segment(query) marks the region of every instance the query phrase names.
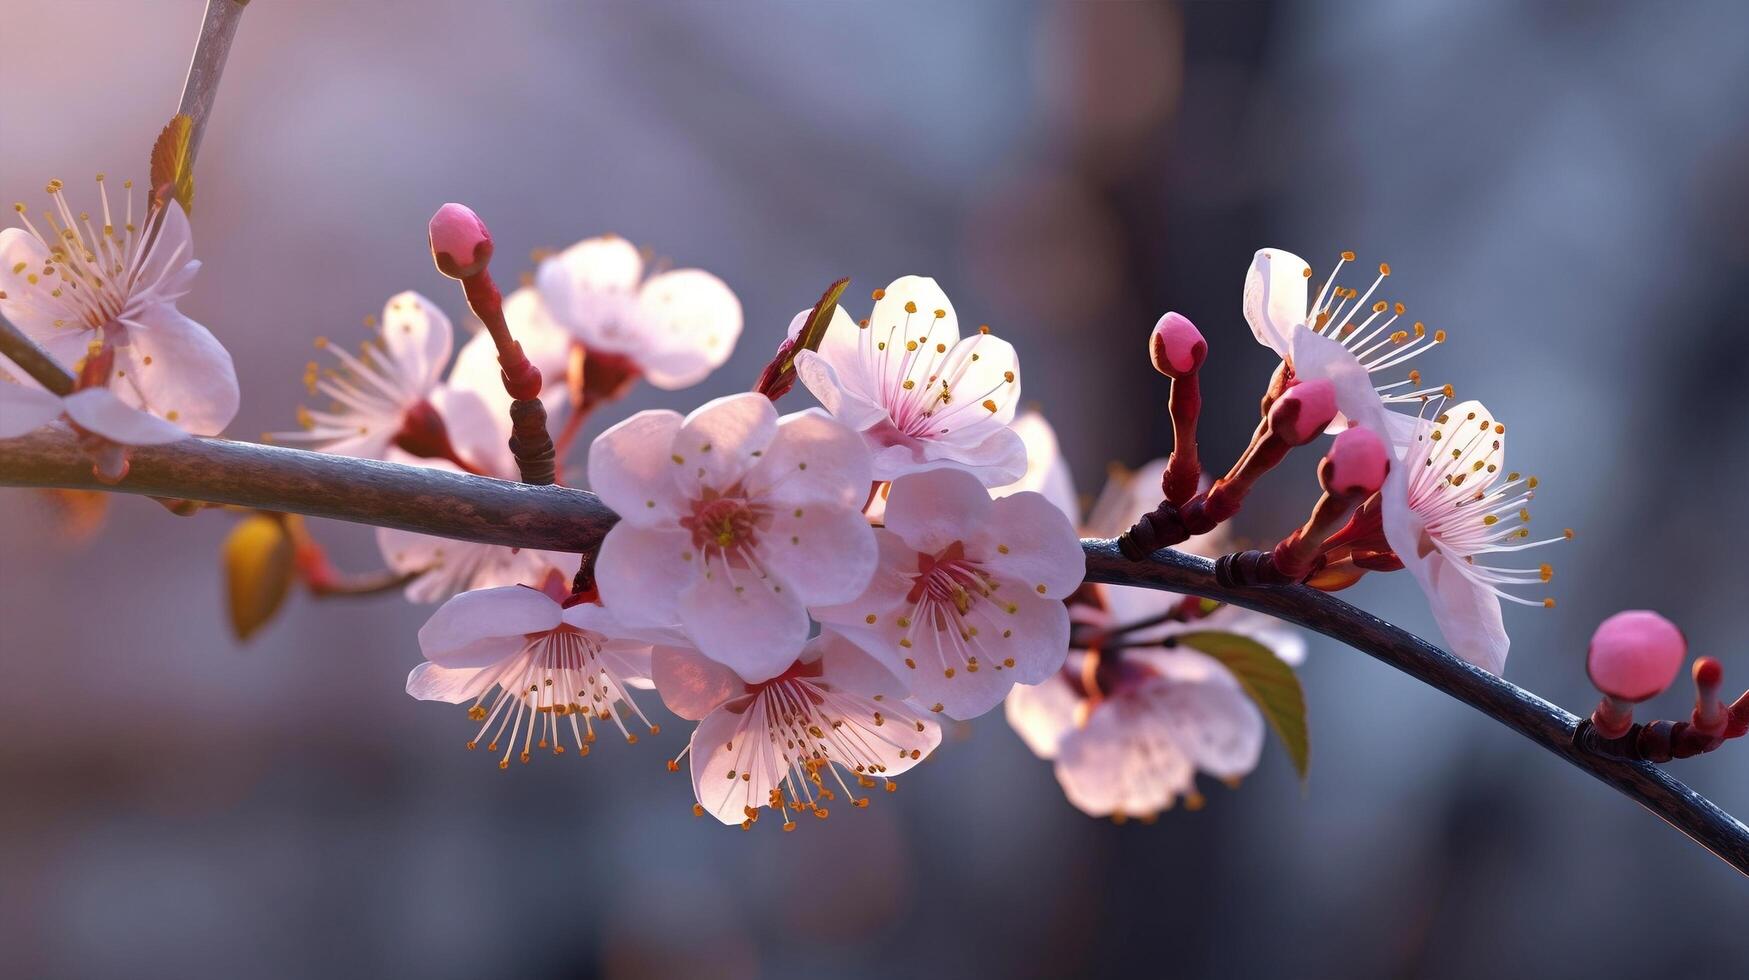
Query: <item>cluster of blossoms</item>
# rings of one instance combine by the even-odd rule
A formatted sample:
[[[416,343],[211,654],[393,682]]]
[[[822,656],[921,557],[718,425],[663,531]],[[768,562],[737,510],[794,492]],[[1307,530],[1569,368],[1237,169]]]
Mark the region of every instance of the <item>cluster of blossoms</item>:
[[[191,228],[182,204],[167,194],[153,193],[137,206],[132,181],[124,181],[125,199],[114,207],[104,175],[97,175],[99,212],[74,211],[58,179],[47,184],[50,205],[33,220],[25,203],[13,205],[19,226],[0,229],[0,312],[75,380],[67,392],[50,391],[26,373],[0,370],[0,438],[14,437],[59,420],[72,427],[99,477],[112,483],[127,475],[129,446],[158,445],[222,431],[238,411],[239,389],[231,356],[206,328],[181,313],[176,302],[188,292],[201,263],[193,258]]]
[[[1504,423],[1404,365],[1445,340],[1376,295],[1389,267],[1363,292],[1337,282],[1348,252],[1314,296],[1309,265],[1290,253],[1263,249],[1246,277],[1242,310],[1257,339],[1279,354],[1253,443],[1223,478],[1203,479],[1194,439],[1206,342],[1190,320],[1168,313],[1148,338],[1155,366],[1172,380],[1173,455],[1113,478],[1085,515],[1051,427],[1036,411],[1020,415],[1017,353],[983,326],[964,335],[951,302],[932,279],[907,276],[873,292],[869,317],[857,321],[835,299],[799,313],[756,390],[711,400],[690,413],[641,411],[598,434],[581,480],[621,517],[594,552],[582,557],[379,530],[381,554],[413,602],[442,603],[418,637],[426,659],[407,679],[413,697],[465,704],[479,727],[468,741],[506,768],[541,751],[587,755],[601,725],[631,742],[660,729],[632,693],[644,688],[697,728],[670,768],[690,767],[698,812],[750,828],[763,809],[823,816],[840,793],[855,807],[940,745],[939,715],[968,720],[1003,705],[1012,727],[1055,771],[1070,802],[1092,815],[1149,818],[1180,800],[1199,807],[1198,772],[1234,784],[1258,764],[1266,726],[1256,692],[1208,646],[1208,636],[1241,637],[1280,665],[1302,661],[1300,636],[1257,614],[1164,591],[1086,584],[1080,536],[1116,537],[1133,558],[1167,545],[1211,558],[1228,552],[1224,530],[1252,484],[1296,447],[1333,434],[1318,475],[1325,492],[1305,525],[1271,550],[1220,557],[1227,582],[1344,588],[1367,572],[1410,568],[1456,653],[1498,672],[1508,649],[1499,603],[1553,570],[1494,566],[1488,556],[1536,547],[1526,526],[1537,481],[1503,469]],[[460,346],[441,306],[412,291],[391,296],[357,352],[320,338],[303,383],[323,404],[299,410],[300,429],[264,437],[336,453],[507,479],[568,478],[562,463],[588,418],[643,378],[666,390],[693,386],[726,361],[742,331],[742,307],[722,280],[696,268],[648,272],[641,252],[618,236],[594,237],[542,258],[523,286],[502,299],[486,271],[493,243],[476,215],[452,204],[432,221],[433,254],[486,326]],[[128,448],[218,432],[237,410],[236,378],[222,346],[175,308],[195,272],[186,212],[170,195],[152,196],[137,226],[132,210],[74,215],[54,181],[43,221],[0,232],[0,310],[71,372],[74,390],[58,395],[21,376],[0,385],[0,439],[65,419],[107,480],[126,475]],[[774,404],[799,380],[823,407],[782,414]]]

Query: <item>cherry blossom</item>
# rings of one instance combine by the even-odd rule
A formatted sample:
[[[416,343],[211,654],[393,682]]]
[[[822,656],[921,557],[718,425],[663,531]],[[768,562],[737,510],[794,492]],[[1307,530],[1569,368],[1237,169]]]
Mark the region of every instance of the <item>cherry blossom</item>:
[[[859,325],[839,306],[817,352],[802,351],[795,360],[798,377],[835,418],[861,432],[873,456],[874,477],[880,481],[940,467],[955,467],[976,475],[989,487],[1017,480],[1025,469],[1025,447],[1007,424],[1014,416],[1020,392],[1018,359],[1012,347],[983,328],[962,340],[953,306],[933,279],[908,275],[875,292],[873,312]]]
[[[766,681],[747,685],[734,671],[690,649],[658,645],[653,652],[653,678],[666,705],[679,716],[699,722],[686,750],[696,797],[695,812],[750,829],[764,806],[778,811],[786,831],[796,827],[789,813],[807,811],[824,820],[840,791],[852,807],[867,807],[870,797],[857,794],[883,784],[889,792],[896,787],[891,778],[913,767],[940,744],[940,727],[928,714],[907,703],[903,684],[862,649],[828,630],[807,643],[791,666]]]
[[[0,230],[0,312],[65,367],[84,362],[95,342],[101,351],[113,351],[113,366],[102,382],[126,403],[199,435],[216,435],[232,420],[238,408],[239,392],[232,357],[207,329],[178,311],[177,302],[188,291],[201,263],[193,258],[189,220],[175,201],[147,207],[136,225],[131,180],[123,183],[128,192],[124,209],[113,210],[103,175],[98,175],[100,214],[72,211],[56,179],[45,188],[54,207],[41,213],[41,225],[32,221],[23,202],[13,206],[22,226]]]
[[[1232,782],[1256,768],[1264,738],[1264,719],[1227,669],[1209,657],[1186,649],[1124,650],[1124,657],[1076,673],[1098,678],[1088,687],[1060,671],[1035,688],[1016,688],[1006,703],[1009,721],[1038,756],[1054,761],[1057,778],[1071,804],[1091,816],[1151,818],[1183,796],[1193,807],[1202,805],[1193,778],[1198,771]],[[1095,658],[1094,653],[1083,653],[1076,660]]]
[[[471,751],[483,743],[489,752],[504,751],[498,767],[507,768],[513,755],[526,764],[536,749],[564,755],[566,730],[579,756],[587,755],[596,737],[593,723],[611,721],[629,743],[638,739],[627,723],[630,717],[653,734],[657,731],[630,695],[630,687],[649,687],[650,643],[630,638],[609,611],[593,601],[566,605],[557,595],[568,591],[560,584],[550,593],[521,585],[464,592],[443,603],[419,631],[419,644],[427,661],[415,667],[407,678],[407,692],[415,698],[459,704],[470,701],[469,718],[482,724],[466,745]]]
[[[1377,277],[1365,293],[1338,284],[1337,278],[1344,264],[1356,260],[1353,252],[1344,252],[1315,297],[1308,298],[1311,267],[1296,254],[1268,247],[1257,251],[1245,279],[1243,313],[1257,340],[1280,355],[1298,378],[1314,377],[1301,362],[1301,351],[1318,345],[1300,335],[1330,340],[1324,363],[1345,359],[1357,366],[1363,377],[1394,371],[1446,339],[1445,330],[1430,331],[1418,320],[1409,327],[1393,329],[1405,312],[1403,304],[1371,299],[1391,272],[1388,264],[1380,264]],[[1404,379],[1373,385],[1379,398],[1387,404],[1412,404],[1444,391],[1449,396],[1449,386],[1424,386],[1419,370],[1408,370]],[[1336,431],[1347,425],[1340,417],[1331,425]]]
[[[1478,401],[1448,404],[1431,418],[1417,418],[1410,436],[1403,442],[1401,463],[1392,467],[1381,494],[1383,531],[1397,557],[1410,569],[1427,596],[1437,623],[1455,655],[1498,675],[1503,669],[1510,645],[1501,616],[1500,599],[1533,606],[1553,606],[1554,599],[1525,599],[1509,590],[1551,581],[1554,569],[1546,563],[1534,568],[1499,567],[1483,563],[1485,556],[1523,551],[1571,538],[1572,531],[1530,542],[1528,505],[1538,485],[1537,478],[1504,471],[1505,426]]]
[[[673,390],[696,384],[730,357],[744,322],[740,302],[726,284],[712,274],[698,269],[677,269],[646,276],[645,262],[633,244],[613,234],[584,240],[541,262],[535,283],[548,315],[582,344],[597,370],[607,370],[609,362],[620,362],[619,370],[628,375],[640,373],[658,387]]]
[[[15,379],[0,370],[0,439],[14,438],[61,418],[69,422],[75,429],[87,454],[93,458],[98,476],[111,481],[119,480],[127,470],[125,451],[119,447],[166,444],[188,438],[190,434],[174,424],[128,405],[113,391],[104,387],[81,388],[62,398],[27,380]]]
[[[441,418],[434,418],[431,398],[449,361],[453,343],[452,322],[434,303],[414,291],[406,291],[391,297],[384,306],[380,328],[357,356],[321,337],[315,345],[336,358],[339,368],[323,371],[313,360],[306,368],[304,381],[309,394],[329,397],[330,407],[317,410],[300,408],[298,418],[303,430],[269,434],[270,441],[301,443],[335,454],[383,460],[393,445],[418,455],[442,456],[440,451],[426,452],[426,444],[441,436]]]
[[[1082,584],[1086,561],[1070,519],[1041,494],[1025,490],[993,501],[977,478],[959,469],[937,469],[895,479],[885,510],[885,527],[877,531],[881,560],[864,593],[845,604],[815,610],[815,618],[840,630],[905,680],[918,700],[957,719],[969,719],[995,708],[1013,685],[1039,683],[1063,665],[1069,637],[1069,615],[1062,601]]]
[[[843,602],[856,596],[867,582],[876,557],[873,535],[859,509],[870,487],[868,456],[856,434],[815,409],[779,418],[767,397],[745,392],[710,401],[684,418],[671,411],[643,411],[602,433],[591,446],[588,467],[592,488],[622,517],[602,542],[596,570],[604,602],[630,623],[654,625],[683,624],[695,647],[754,684],[787,670],[809,632],[808,606]]]

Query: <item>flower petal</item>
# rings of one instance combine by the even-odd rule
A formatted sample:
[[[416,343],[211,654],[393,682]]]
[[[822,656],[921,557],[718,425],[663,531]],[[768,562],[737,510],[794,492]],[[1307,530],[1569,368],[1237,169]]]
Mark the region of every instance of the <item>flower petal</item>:
[[[698,383],[730,357],[743,327],[743,312],[738,298],[721,279],[700,269],[680,269],[652,276],[639,291],[636,315],[648,347],[636,355],[652,385],[673,391]]]
[[[777,435],[779,416],[767,396],[752,392],[743,392],[709,401],[688,415],[671,445],[667,468],[685,496],[696,500],[702,488],[726,490],[735,484],[757,464]]]
[[[867,584],[877,561],[877,549],[872,529],[861,513],[854,508],[820,504],[809,504],[776,511],[757,548],[764,566],[788,585],[805,605],[841,604],[857,597]]]
[[[908,696],[908,688],[900,678],[860,646],[834,630],[826,629],[809,643],[803,659],[817,658],[821,667],[820,682],[836,690],[872,700],[901,701]]]
[[[449,361],[453,343],[453,328],[447,315],[428,299],[413,291],[405,291],[390,298],[383,308],[381,337],[393,370],[404,392],[411,394],[422,393],[437,383]]]
[[[462,592],[441,605],[419,630],[418,637],[422,653],[431,662],[450,668],[481,668],[497,663],[521,650],[528,634],[551,632],[560,624],[562,608],[541,591],[519,585]]]
[[[1023,491],[1037,491],[1073,522],[1080,520],[1080,508],[1074,487],[1071,469],[1062,454],[1058,440],[1053,428],[1041,413],[1029,410],[1016,417],[1009,427],[1021,438],[1026,450],[1027,470],[1018,481],[990,490],[993,497],[1001,497]]]
[[[429,662],[423,662],[412,668],[406,682],[406,692],[416,699],[457,704],[473,700],[493,685],[492,672],[477,668],[459,669],[445,668]]]
[[[734,671],[690,648],[658,645],[652,651],[652,678],[665,705],[677,715],[688,720],[700,720],[730,699],[745,696],[748,687]]]
[[[639,527],[623,520],[610,529],[603,541],[597,560],[597,581],[603,604],[611,612],[630,625],[666,626],[679,621],[679,600],[683,591],[699,578],[698,557],[694,555],[689,536],[682,530]]]
[[[639,526],[671,525],[685,503],[672,475],[674,444],[683,424],[682,417],[671,410],[650,410],[635,414],[597,436],[588,454],[588,478],[592,490],[627,523]]]
[[[586,239],[543,261],[536,272],[536,285],[553,318],[591,349],[635,354],[639,339],[630,322],[636,299],[636,290],[643,273],[643,261],[635,246],[619,236],[609,235]]]
[[[67,415],[82,428],[119,444],[134,446],[162,445],[189,438],[189,433],[176,425],[128,405],[110,389],[91,388],[75,392],[64,398],[62,403]]]
[[[819,504],[859,510],[868,496],[871,480],[868,454],[860,435],[816,409],[786,415],[778,421],[778,430],[746,480],[750,495],[780,504]]]
[[[1024,442],[1007,426],[990,422],[921,440],[922,461],[913,462],[888,475],[883,474],[880,463],[891,457],[877,457],[876,478],[892,479],[904,473],[939,468],[946,465],[969,472],[986,486],[1000,486],[1018,479],[1025,473],[1026,453]]]
[[[1081,701],[1060,671],[1036,685],[1015,685],[1004,700],[1006,720],[1030,749],[1041,759],[1055,759],[1061,739],[1074,729],[1076,707]]]
[[[206,328],[166,304],[147,307],[128,322],[127,342],[117,347],[115,388],[125,400],[174,423],[195,435],[216,436],[235,417],[239,404],[239,388],[231,355]]]
[[[24,228],[8,227],[0,230],[0,293],[6,294],[0,301],[0,313],[38,344],[47,347],[53,341],[59,340],[58,350],[51,351],[64,367],[70,367],[84,352],[85,341],[92,335],[87,331],[69,326],[56,326],[56,320],[62,317],[60,301],[50,299],[47,294],[54,288],[40,274],[44,266],[53,264],[48,249]],[[29,280],[33,275],[39,279],[35,284]]]
[[[796,356],[795,364],[798,378],[833,417],[851,429],[866,430],[889,418],[887,411],[874,396],[867,392],[861,367],[855,364],[849,366],[835,365],[825,355],[810,351],[801,351]]]
[[[1338,432],[1352,424],[1362,425],[1391,444],[1392,434],[1398,430],[1387,421],[1398,414],[1387,411],[1366,370],[1353,353],[1336,340],[1323,336],[1301,324],[1291,330],[1291,357],[1296,377],[1300,380],[1328,379],[1335,388],[1338,414],[1327,431]]]
[[[1243,296],[1243,313],[1258,342],[1285,358],[1289,356],[1289,342],[1293,327],[1304,322],[1308,312],[1308,264],[1295,254],[1273,248],[1265,248],[1256,252],[1246,275]]]
[[[1070,803],[1091,816],[1150,815],[1171,805],[1177,795],[1194,787],[1194,763],[1177,745],[1172,732],[1156,712],[1130,698],[1110,698],[1092,711],[1085,727],[1073,730],[1059,742],[1055,773]]]
[[[1022,492],[1000,498],[994,503],[992,523],[997,543],[996,553],[989,557],[988,565],[1000,574],[1019,580],[1035,593],[1054,599],[1063,599],[1080,586],[1085,576],[1085,556],[1077,533],[1069,518],[1054,504],[1037,492]]]
[[[765,739],[764,726],[766,719],[758,697],[749,697],[728,702],[710,713],[697,726],[691,740],[691,774],[697,799],[704,809],[725,824],[740,824],[745,818],[746,810],[765,806],[783,773]]]
[[[137,273],[130,294],[130,301],[150,303],[171,303],[188,290],[192,274],[189,265],[199,266],[194,260],[191,228],[187,215],[175,200],[167,202],[156,236]]]
[[[1265,736],[1264,721],[1256,705],[1229,679],[1224,682],[1213,678],[1197,681],[1177,677],[1149,682],[1150,696],[1157,699],[1159,714],[1172,733],[1176,744],[1201,770],[1219,778],[1238,778],[1254,770],[1260,758]],[[1211,661],[1211,669],[1225,673],[1224,669]],[[1196,657],[1187,651],[1172,651]]]
[[[680,621],[702,654],[735,670],[747,683],[758,683],[782,673],[795,661],[808,637],[809,617],[797,592],[750,569],[728,570],[719,563],[685,589],[679,596]]]
[[[0,439],[14,438],[34,430],[60,417],[63,412],[62,399],[47,390],[8,381],[0,381]]]
[[[927,383],[934,358],[925,356],[902,357],[908,345],[916,343],[918,353],[927,353],[937,344],[953,347],[960,338],[957,316],[950,301],[933,278],[906,276],[893,281],[875,304],[869,320],[872,340],[887,343],[889,357],[881,359],[888,367],[886,380],[895,390],[902,380],[908,378],[920,385]]]
[[[887,528],[918,552],[934,554],[956,541],[982,540],[987,537],[995,506],[977,477],[956,469],[939,469],[905,476],[895,480],[888,498],[885,515]]]

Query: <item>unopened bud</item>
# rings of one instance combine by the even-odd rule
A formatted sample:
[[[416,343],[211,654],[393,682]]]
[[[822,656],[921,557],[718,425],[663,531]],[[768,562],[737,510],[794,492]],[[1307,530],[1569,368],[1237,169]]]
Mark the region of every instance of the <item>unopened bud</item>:
[[[1719,694],[1723,681],[1723,666],[1717,659],[1710,657],[1701,657],[1694,663],[1692,675],[1697,691],[1696,705],[1692,715],[1691,724],[1696,731],[1709,736],[1718,736],[1724,733],[1731,718],[1729,711],[1720,699]]]
[[[1324,479],[1325,489],[1333,493],[1358,497],[1369,496],[1382,486],[1389,468],[1389,454],[1382,439],[1370,429],[1356,426],[1339,433],[1326,455],[1328,467],[1319,473]]]
[[[439,271],[450,278],[461,279],[476,275],[485,269],[493,253],[493,242],[489,231],[480,218],[472,209],[457,203],[446,203],[438,210],[429,223],[429,237],[433,256]]]
[[[1150,337],[1149,348],[1153,366],[1163,375],[1174,379],[1196,372],[1205,360],[1207,345],[1201,333],[1189,319],[1175,312],[1167,312],[1156,324]]]
[[[1620,701],[1639,702],[1661,693],[1674,681],[1686,656],[1686,641],[1681,631],[1664,617],[1648,610],[1629,610],[1610,616],[1595,631],[1588,652],[1588,673],[1593,684],[1605,694]]]
[[[1272,406],[1268,416],[1270,433],[1293,446],[1305,445],[1322,433],[1337,414],[1335,386],[1329,380],[1317,379],[1299,382],[1291,386]]]

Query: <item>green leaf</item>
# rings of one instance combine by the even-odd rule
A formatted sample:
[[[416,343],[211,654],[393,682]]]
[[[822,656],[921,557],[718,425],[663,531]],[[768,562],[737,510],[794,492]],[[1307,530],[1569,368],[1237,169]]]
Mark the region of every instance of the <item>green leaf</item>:
[[[283,521],[276,515],[258,513],[247,517],[234,528],[222,546],[229,614],[232,627],[239,640],[245,641],[272,618],[286,598],[294,577],[294,544]]]
[[[1282,743],[1302,780],[1306,780],[1309,770],[1309,737],[1305,699],[1299,679],[1292,669],[1264,645],[1248,637],[1227,632],[1195,631],[1175,635],[1177,643],[1210,656],[1228,668],[1248,696],[1255,702]]]
[[[841,296],[850,280],[843,277],[830,285],[813,308],[807,321],[798,335],[797,344],[780,368],[780,372],[787,372],[793,364],[796,353],[804,350],[817,351],[834,316]]]
[[[174,115],[161,132],[152,149],[150,160],[151,192],[157,200],[174,198],[186,213],[192,214],[193,180],[190,150],[193,127],[193,118],[183,114]]]

